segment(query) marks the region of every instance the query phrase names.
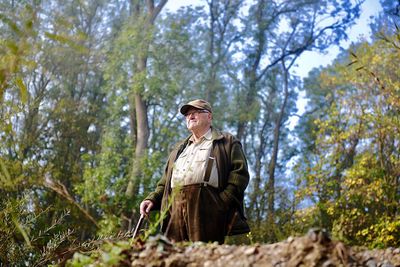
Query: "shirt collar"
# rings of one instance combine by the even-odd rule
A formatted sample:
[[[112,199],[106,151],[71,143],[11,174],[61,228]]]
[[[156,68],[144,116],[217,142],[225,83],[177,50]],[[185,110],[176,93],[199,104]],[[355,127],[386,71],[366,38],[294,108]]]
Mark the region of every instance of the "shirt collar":
[[[211,140],[212,138],[212,133],[211,128],[204,134],[203,138],[208,139],[206,140]]]
[[[205,138],[205,140],[212,140],[212,133],[211,128],[202,136],[201,140],[202,142]],[[192,135],[189,140],[190,142],[194,142],[194,140],[193,135]]]

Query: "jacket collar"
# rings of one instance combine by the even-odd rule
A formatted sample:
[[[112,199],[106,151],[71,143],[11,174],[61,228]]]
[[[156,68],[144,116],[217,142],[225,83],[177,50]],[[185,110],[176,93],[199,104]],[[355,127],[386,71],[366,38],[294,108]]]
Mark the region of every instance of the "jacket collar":
[[[223,136],[222,132],[217,129],[213,127],[211,127],[212,133],[212,137],[213,141],[216,140],[220,140],[224,137]]]

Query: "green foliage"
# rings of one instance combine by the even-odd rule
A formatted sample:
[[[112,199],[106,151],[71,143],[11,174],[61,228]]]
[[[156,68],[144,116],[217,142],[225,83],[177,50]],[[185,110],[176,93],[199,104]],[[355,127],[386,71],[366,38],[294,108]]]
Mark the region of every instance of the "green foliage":
[[[21,100],[24,104],[27,100],[28,91],[20,72],[25,68],[30,68],[36,65],[31,59],[30,61],[29,57],[33,47],[30,41],[38,34],[34,31],[33,26],[37,20],[34,10],[28,5],[20,10],[20,14],[10,13],[2,13],[0,16],[0,22],[6,26],[0,36],[0,42],[1,46],[0,53],[0,103],[3,102],[5,91],[14,88],[19,88]]]
[[[127,137],[119,128],[113,127],[109,127],[103,136],[101,145],[102,149],[97,155],[93,155],[87,154],[83,155],[83,161],[85,165],[82,182],[74,184],[74,189],[75,193],[80,196],[84,204],[92,207],[99,211],[102,216],[100,222],[100,226],[98,234],[111,234],[117,232],[121,226],[119,217],[123,210],[131,207],[131,205],[127,206],[129,201],[124,195],[124,191],[126,187],[126,177],[128,170],[130,160],[131,150],[128,146]]]
[[[399,152],[398,147],[400,126],[399,122],[398,71],[394,66],[399,63],[400,49],[395,45],[397,33],[373,44],[363,43],[353,47],[348,59],[350,63],[346,64],[342,61],[333,66],[321,71],[315,83],[318,91],[308,91],[313,99],[319,101],[320,110],[309,118],[316,131],[308,136],[315,143],[309,147],[311,152],[301,164],[301,181],[305,185],[297,192],[300,198],[307,196],[315,202],[316,207],[323,216],[319,218],[319,223],[333,231],[334,236],[351,244],[379,247],[398,246],[399,235],[398,226],[399,189],[398,184]],[[315,96],[322,91],[327,92],[322,100]]]
[[[121,228],[121,221],[120,212],[115,212],[111,214],[110,215],[110,211],[106,211],[99,222],[99,229],[97,233],[100,236],[106,236],[114,234]]]
[[[231,243],[266,242],[304,231],[313,226],[328,226],[336,236],[355,244],[366,244],[372,247],[398,246],[398,183],[399,155],[397,151],[399,126],[399,33],[376,36],[373,44],[363,43],[352,48],[353,55],[343,55],[335,66],[315,71],[306,82],[311,116],[302,117],[301,162],[297,165],[300,188],[294,197],[290,194],[294,185],[289,164],[297,148],[293,146],[289,119],[296,110],[297,88],[301,82],[289,69],[303,51],[310,49],[322,50],[338,41],[359,11],[347,1],[328,2],[308,1],[272,1],[262,8],[262,1],[249,3],[248,13],[242,13],[242,1],[208,1],[209,7],[187,7],[158,18],[154,24],[148,22],[147,7],[132,8],[138,2],[90,0],[52,3],[43,1],[1,2],[0,67],[0,262],[10,265],[36,265],[57,264],[77,250],[72,263],[78,266],[100,263],[111,266],[124,259],[124,252],[128,247],[126,242],[107,243],[105,236],[125,238],[117,235],[123,226],[137,219],[139,203],[161,177],[167,156],[173,145],[188,134],[179,106],[190,98],[206,98],[214,105],[214,126],[239,135],[247,154],[251,170],[258,174],[246,202],[252,227],[251,236],[231,239]],[[146,107],[149,130],[148,145],[139,161],[133,160],[138,134],[134,95],[140,95]],[[276,183],[267,188],[274,141],[279,141],[275,175]],[[311,23],[333,13],[344,20],[324,29]],[[151,217],[154,221],[140,236],[145,239],[156,233],[165,214]],[[266,204],[270,193],[274,193],[275,201],[272,211],[276,217],[272,227],[264,222],[270,211]],[[126,193],[129,179],[136,181],[137,193],[129,198]],[[281,23],[290,23],[294,32],[279,31]],[[308,14],[322,15],[314,20]],[[132,177],[135,170],[140,170],[138,177]],[[274,128],[280,131],[276,140]]]
[[[112,42],[112,46],[109,52],[109,61],[106,66],[105,77],[107,80],[112,81],[113,86],[114,86],[138,93],[144,93],[142,91],[146,82],[148,73],[144,72],[139,72],[135,67],[135,65],[140,58],[145,57],[148,52],[148,47],[153,37],[153,31],[150,29],[144,30],[146,23],[145,19],[142,17],[133,17],[127,19],[119,30],[117,37]]]
[[[398,216],[394,218],[386,217],[380,217],[377,223],[372,225],[367,228],[357,232],[356,236],[360,238],[364,244],[370,244],[370,247],[376,248],[399,247],[400,243],[399,239],[400,235],[400,217]]]
[[[28,208],[33,204],[29,202],[30,196],[26,195],[22,198],[9,200],[0,203],[1,207],[0,216],[0,261],[5,264],[11,266],[26,266],[27,263],[30,266],[41,266],[61,259],[59,253],[74,241],[71,230],[64,231],[59,227],[69,215],[68,211],[59,214],[55,220],[50,224],[46,225],[42,224],[43,220],[50,214],[51,208],[43,210],[31,211]]]
[[[368,246],[373,248],[378,247],[380,248],[392,246],[394,247],[398,246],[399,228],[398,218],[389,211],[397,210],[397,204],[394,199],[390,199],[392,188],[388,187],[385,175],[385,170],[381,169],[378,162],[370,155],[362,155],[358,163],[347,171],[343,185],[345,188],[343,197],[336,204],[331,207],[330,211],[337,219],[333,228],[333,234],[341,240],[345,240],[351,244],[369,244]]]
[[[75,253],[72,259],[67,262],[66,266],[71,267],[77,267],[90,266],[88,265],[95,266],[117,266],[127,257],[123,253],[131,248],[130,242],[126,241],[120,241],[118,242],[107,242],[97,250],[92,252],[89,256],[81,253]]]
[[[66,45],[72,48],[74,52],[78,52],[82,54],[85,54],[89,52],[87,48],[84,46],[79,44],[79,40],[81,42],[85,40],[87,38],[84,33],[81,33],[75,36],[70,36],[68,35],[64,36],[60,34],[56,34],[45,32],[45,36],[51,40],[58,42],[61,46]]]
[[[91,265],[98,266],[113,266],[120,265],[126,258],[125,252],[135,246],[136,242],[138,244],[145,242],[149,240],[150,236],[154,236],[157,233],[161,223],[163,222],[167,215],[168,211],[171,207],[176,191],[174,190],[169,198],[167,207],[165,211],[161,213],[156,214],[154,222],[150,222],[147,229],[141,231],[138,236],[134,239],[126,240],[128,239],[113,241],[115,240],[104,238],[106,239],[101,240],[101,245],[97,249],[93,249],[86,253],[78,252],[73,255],[72,259],[68,260],[66,266],[74,267]],[[131,265],[128,258],[128,265]],[[176,190],[180,190],[177,187]]]

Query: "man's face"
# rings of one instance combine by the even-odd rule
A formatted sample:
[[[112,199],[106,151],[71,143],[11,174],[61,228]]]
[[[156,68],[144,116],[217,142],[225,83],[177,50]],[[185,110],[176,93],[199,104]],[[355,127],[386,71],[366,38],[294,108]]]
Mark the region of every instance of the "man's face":
[[[192,108],[188,110],[189,111],[185,114],[187,127],[190,131],[201,131],[206,129],[210,127],[212,118],[212,114],[206,110],[201,110],[193,108]]]

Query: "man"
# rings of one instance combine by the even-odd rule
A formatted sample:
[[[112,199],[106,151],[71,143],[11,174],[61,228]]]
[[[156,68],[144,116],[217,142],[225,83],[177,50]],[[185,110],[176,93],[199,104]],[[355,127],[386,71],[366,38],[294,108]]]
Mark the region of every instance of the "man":
[[[140,213],[147,216],[150,210],[160,210],[167,215],[162,224],[161,228],[167,237],[174,241],[201,241],[205,242],[216,241],[222,244],[226,235],[240,234],[250,232],[249,227],[245,220],[243,205],[244,192],[249,182],[249,176],[247,162],[240,143],[235,137],[228,133],[221,132],[212,127],[212,110],[209,103],[201,99],[196,99],[180,107],[180,112],[185,116],[187,128],[191,132],[190,136],[176,146],[170,155],[163,176],[157,185],[156,190],[148,195],[140,205]]]

